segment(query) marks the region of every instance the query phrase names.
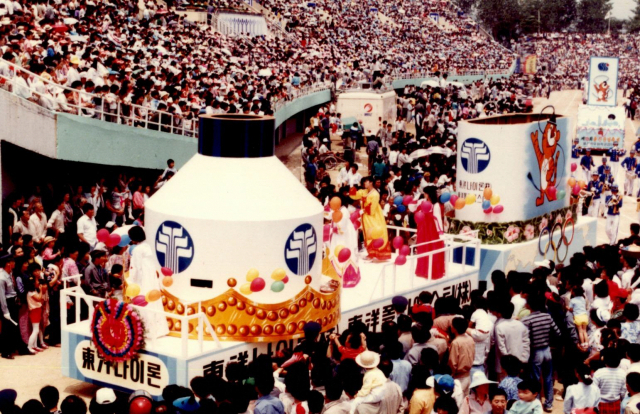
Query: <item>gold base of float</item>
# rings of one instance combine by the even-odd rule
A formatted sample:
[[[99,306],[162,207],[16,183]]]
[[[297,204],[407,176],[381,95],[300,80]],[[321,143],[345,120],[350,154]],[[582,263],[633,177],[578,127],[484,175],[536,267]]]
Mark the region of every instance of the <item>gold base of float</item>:
[[[335,327],[340,319],[340,303],[341,285],[333,292],[327,294],[319,292],[307,285],[295,298],[276,304],[260,304],[250,300],[232,288],[214,298],[201,302],[201,311],[205,312],[219,340],[250,342],[269,342],[304,337],[303,328],[307,322],[312,321],[319,323],[324,331]],[[195,314],[197,305],[186,306],[175,296],[162,289],[162,302],[165,312],[174,313],[178,315]],[[168,317],[169,336],[180,337],[182,327],[180,321]],[[195,319],[189,323],[189,339],[198,339],[197,323]],[[205,330],[204,339],[213,340],[212,336]]]

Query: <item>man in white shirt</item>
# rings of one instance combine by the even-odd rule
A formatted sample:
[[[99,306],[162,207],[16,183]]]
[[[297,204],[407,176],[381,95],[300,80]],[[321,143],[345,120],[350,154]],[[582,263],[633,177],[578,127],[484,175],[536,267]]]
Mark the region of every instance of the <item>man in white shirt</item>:
[[[47,224],[47,228],[51,228],[55,230],[57,236],[65,232],[65,226],[64,228],[65,220],[65,215],[64,211],[66,206],[64,201],[61,201],[57,207],[57,208],[52,214]]]
[[[43,207],[41,203],[36,203],[34,206],[34,211],[31,215],[29,219],[29,230],[32,236],[35,243],[40,243],[44,238],[46,234],[47,224],[47,218]]]
[[[78,69],[80,62],[79,56],[72,55],[69,61],[70,65],[69,69],[67,73],[67,81],[66,86],[69,87],[76,81],[81,81],[81,77]]]
[[[411,164],[411,160],[410,156],[407,154],[407,150],[406,147],[404,147],[398,157],[398,159],[397,163],[398,167],[401,167],[405,164]]]
[[[354,164],[349,172],[347,177],[348,181],[347,184],[351,187],[355,186],[359,186],[362,179],[362,175],[358,172],[358,168],[359,168],[357,164]]]
[[[516,357],[524,364],[529,363],[530,351],[530,340],[528,328],[521,322],[510,317],[513,313],[513,303],[507,302],[498,307],[499,310],[493,310],[498,318],[494,326],[492,342],[495,346],[495,368],[501,381],[506,376],[506,372],[503,371],[500,362],[501,357],[507,355],[512,355]]]
[[[77,225],[77,233],[80,240],[88,244],[92,249],[96,246],[97,242],[97,224],[94,216],[95,212],[94,207],[88,203],[83,206],[84,215],[78,220]]]
[[[349,161],[345,162],[345,166],[341,169],[337,178],[337,182],[338,186],[342,186],[347,184],[348,182],[348,175],[351,169],[351,168]]]
[[[13,229],[13,233],[19,233],[17,234],[27,235],[27,234],[32,236],[34,235],[30,232],[29,225],[30,214],[28,210],[24,210],[21,216],[19,221],[14,225]]]

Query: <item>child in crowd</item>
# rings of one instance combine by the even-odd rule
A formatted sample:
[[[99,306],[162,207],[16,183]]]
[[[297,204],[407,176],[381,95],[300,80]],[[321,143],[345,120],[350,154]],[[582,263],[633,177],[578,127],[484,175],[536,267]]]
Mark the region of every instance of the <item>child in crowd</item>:
[[[575,375],[579,382],[578,383],[567,387],[564,399],[564,414],[571,414],[572,410],[582,408],[597,407],[600,402],[600,390],[597,385],[593,383],[593,379],[590,368],[583,364],[575,368]]]
[[[518,384],[518,399],[509,409],[508,414],[542,414],[542,405],[539,399],[537,398],[540,391],[541,386],[539,381],[531,380],[525,380]]]
[[[605,363],[605,367],[598,369],[595,373],[593,378],[595,385],[600,389],[601,399],[599,406],[600,414],[620,414],[621,401],[624,397],[626,393],[624,372],[619,367],[621,358],[617,349],[613,348],[606,348],[601,351],[601,356]]]
[[[587,333],[587,328],[589,321],[586,305],[586,299],[584,295],[584,291],[582,287],[577,287],[577,286],[572,289],[570,304],[571,311],[573,312],[575,325],[578,332],[580,344],[584,347],[587,347],[589,341]]]
[[[512,400],[518,400],[518,385],[524,380],[519,377],[521,370],[521,363],[519,359],[512,355],[505,355],[499,360],[503,369],[508,375],[500,382],[498,387],[506,392],[507,396],[507,401]]]
[[[49,347],[44,342],[43,332],[40,329],[41,319],[42,321],[43,305],[47,301],[46,292],[47,287],[46,282],[42,282],[39,277],[41,275],[37,271],[37,278],[33,279],[27,279],[26,285],[25,287],[27,291],[27,301],[29,309],[29,317],[32,328],[32,332],[29,338],[28,346],[29,352],[33,353],[40,352]],[[40,267],[36,263],[35,266]]]

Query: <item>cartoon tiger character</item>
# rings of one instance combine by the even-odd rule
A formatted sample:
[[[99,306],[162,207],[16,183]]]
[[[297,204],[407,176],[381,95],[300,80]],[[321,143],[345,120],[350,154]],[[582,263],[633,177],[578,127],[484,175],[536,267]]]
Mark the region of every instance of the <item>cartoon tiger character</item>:
[[[557,177],[558,160],[560,153],[556,151],[560,137],[560,131],[558,131],[555,116],[552,116],[546,125],[542,137],[542,149],[540,149],[540,145],[538,137],[538,131],[531,133],[531,138],[536,154],[540,171],[540,195],[536,200],[536,206],[541,206],[544,202],[545,194],[549,201],[555,200],[555,197],[552,198],[548,192],[549,188],[556,185]]]

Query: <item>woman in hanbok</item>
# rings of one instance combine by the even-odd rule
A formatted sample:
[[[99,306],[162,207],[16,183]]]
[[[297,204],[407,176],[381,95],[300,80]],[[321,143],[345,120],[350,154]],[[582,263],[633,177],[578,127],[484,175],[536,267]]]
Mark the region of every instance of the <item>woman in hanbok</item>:
[[[436,187],[426,187],[425,192],[427,199],[423,200],[418,207],[417,211],[422,212],[425,216],[423,220],[416,220],[417,230],[416,252],[418,255],[441,249],[445,247],[444,241],[440,240],[440,236],[444,233],[443,228],[443,216],[441,207],[437,199]],[[425,278],[433,280],[443,277],[445,273],[445,252],[435,254],[422,257],[417,260],[416,275]],[[432,204],[432,208],[429,209],[422,205],[428,201]]]
[[[371,177],[367,177],[362,180],[365,189],[357,190],[353,186],[350,192],[350,197],[355,200],[361,200],[362,208],[364,212],[362,216],[362,226],[365,238],[365,243],[368,254],[368,259],[387,260],[391,259],[391,252],[386,223],[380,203],[380,195],[377,190],[373,187],[373,181]],[[378,246],[376,240],[382,239],[383,243]]]
[[[148,243],[144,243],[146,237],[143,229],[137,225],[129,229],[128,234],[131,240],[131,243],[134,247],[130,262],[129,275],[127,282],[130,284],[136,284],[140,287],[140,291],[139,295],[146,295],[149,291],[156,290],[160,290],[160,285],[157,270],[157,266],[154,253]],[[167,335],[169,331],[166,318],[163,312],[164,311],[161,300],[156,300],[147,304],[142,310],[141,315],[144,321],[147,330],[146,337],[150,339],[154,339]],[[155,312],[145,311],[148,310],[159,311]]]
[[[330,244],[330,249],[331,261],[338,275],[342,276],[342,283],[343,287],[347,288],[356,286],[360,280],[360,273],[357,254],[358,250],[358,234],[356,229],[350,218],[349,210],[345,206],[341,206],[339,210],[342,214],[341,219],[337,222],[333,221]],[[338,259],[338,254],[335,250],[337,246],[342,246],[351,252],[349,259],[342,263]]]

